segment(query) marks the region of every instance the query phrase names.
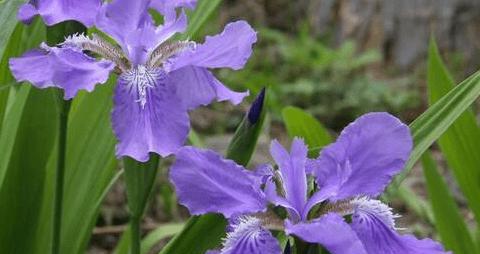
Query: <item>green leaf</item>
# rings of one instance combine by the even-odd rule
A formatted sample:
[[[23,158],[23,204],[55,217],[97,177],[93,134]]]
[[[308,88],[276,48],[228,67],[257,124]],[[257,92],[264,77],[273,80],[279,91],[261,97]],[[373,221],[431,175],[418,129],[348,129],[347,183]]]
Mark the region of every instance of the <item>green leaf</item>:
[[[67,146],[67,163],[64,199],[64,220],[62,224],[62,238],[61,253],[84,253],[98,214],[101,203],[109,188],[119,178],[119,172],[116,171],[117,163],[114,153],[116,140],[111,129],[110,116],[112,105],[112,93],[115,79],[111,79],[104,85],[98,85],[93,93],[84,93],[74,100],[71,111],[68,133]],[[83,214],[80,221],[78,215]]]
[[[158,242],[167,237],[173,236],[174,235],[178,233],[183,229],[184,225],[183,223],[178,223],[174,224],[168,224],[162,225],[148,234],[142,241],[141,252],[143,254],[147,254]]]
[[[223,216],[218,214],[208,214],[204,215],[191,217],[183,228],[181,232],[177,235],[162,249],[161,254],[179,253],[190,254],[203,254],[208,250],[216,247],[221,243],[221,238],[225,236],[225,229],[227,225],[227,222]]]
[[[84,253],[94,227],[101,203],[112,184],[117,180],[121,173],[116,170],[117,162],[114,155],[114,148],[116,141],[111,129],[110,120],[110,115],[112,104],[112,92],[115,79],[111,79],[104,85],[100,85],[91,93],[82,92],[74,99],[70,113],[67,142],[67,162],[65,179],[64,208],[62,227],[61,253]],[[51,156],[49,162],[46,190],[43,200],[41,225],[37,228],[36,253],[48,253],[51,234],[51,219],[52,215],[54,172],[56,156]]]
[[[214,12],[221,2],[221,0],[199,0],[197,5],[193,14],[189,16],[189,25],[186,32],[182,37],[182,39],[187,39],[193,37],[199,30],[207,20],[213,12]]]
[[[10,144],[9,135],[13,135],[11,145],[5,146],[12,149],[5,154],[1,153],[2,168],[4,179],[0,192],[0,244],[0,253],[35,253],[32,243],[36,237],[36,229],[40,220],[40,210],[46,175],[46,165],[54,146],[56,131],[57,112],[52,90],[40,91],[26,85],[21,87],[17,95],[11,98],[15,106],[6,111],[6,125],[3,129],[0,144],[3,150],[5,142]]]
[[[474,114],[470,108],[467,108],[439,139],[438,143],[457,182],[474,214],[477,221],[477,225],[480,225],[480,202],[477,201],[480,196],[480,131]],[[444,65],[438,51],[437,47],[433,38],[430,40],[428,67],[428,81],[429,101],[431,105],[436,102],[444,95],[454,88],[454,82]]]
[[[7,108],[7,102],[13,103],[13,100],[8,101],[9,93],[13,95],[18,88],[10,93],[11,88],[15,88],[17,84],[10,73],[8,62],[11,57],[15,57],[21,55],[25,50],[35,46],[45,39],[45,26],[40,22],[34,22],[29,28],[21,24],[17,25],[7,45],[0,63],[0,86],[9,88],[5,89],[0,89],[0,134],[3,126],[4,115]],[[2,181],[2,174],[0,169],[0,186]],[[10,122],[5,124],[11,124]],[[2,147],[1,149],[6,147]]]
[[[432,205],[435,221],[435,226],[441,238],[442,242],[447,250],[452,250],[454,253],[471,254],[477,253],[476,248],[466,225],[450,192],[448,187],[443,180],[436,167],[435,162],[427,151],[422,157],[422,163],[427,185],[428,196]]]
[[[23,0],[5,0],[0,2],[0,22],[1,26],[0,33],[0,56],[3,56],[4,51],[12,33],[17,23],[18,23],[16,18],[18,7],[26,1]]]
[[[169,224],[165,224],[161,225],[157,228],[152,231],[145,236],[141,243],[141,254],[146,254],[151,253],[152,249],[157,244],[164,239],[172,236],[178,233],[186,226],[182,223],[171,223]],[[115,249],[114,254],[129,254],[129,247],[130,231],[129,229],[123,233],[121,238],[116,248]]]
[[[35,229],[41,219],[39,210],[41,206],[46,174],[45,166],[52,151],[56,133],[56,109],[51,90],[39,92],[28,85],[16,86],[9,72],[8,59],[13,56],[17,56],[24,50],[44,39],[44,26],[37,22],[27,28],[22,25],[18,25],[9,41],[3,37],[5,32],[10,29],[10,25],[14,26],[16,22],[4,22],[2,25],[0,50],[3,55],[0,65],[0,80],[2,85],[9,83],[11,87],[0,91],[0,141],[0,214],[3,218],[0,223],[0,253],[33,253],[34,249],[31,244],[36,237]],[[1,16],[0,20],[4,18],[4,14],[15,1],[8,4],[1,2],[0,7],[6,6],[6,9],[0,9]]]
[[[310,149],[316,148],[320,148],[331,143],[332,139],[330,135],[324,126],[316,119],[311,115],[301,109],[291,106],[283,108],[282,113],[283,119],[287,129],[288,134],[291,138],[296,137],[303,137],[305,141]],[[310,157],[314,157],[318,156],[319,149],[315,149],[314,151],[310,151],[309,154]]]
[[[468,109],[480,94],[480,72],[476,72],[445,95],[414,121],[410,125],[411,130],[415,146],[402,174],[397,175],[395,185],[398,186],[421,156],[451,125],[464,111]]]
[[[216,214],[207,214],[200,216],[195,216],[189,219],[186,225],[180,234],[176,235],[165,247],[160,253],[163,254],[172,254],[176,253],[189,254],[204,254],[207,250],[217,248],[225,234],[225,229],[227,222],[223,216]],[[254,151],[255,145],[257,142],[259,134],[262,129],[266,111],[264,105],[265,97],[262,91],[253,103],[251,108],[237,129],[228,149],[226,157],[234,160],[245,167],[248,163]]]
[[[390,195],[395,195],[399,197],[404,202],[406,207],[414,212],[419,218],[423,219],[433,226],[434,223],[433,212],[428,202],[419,197],[417,193],[414,192],[411,188],[404,185],[400,185],[398,189],[395,190],[395,193],[387,193]]]

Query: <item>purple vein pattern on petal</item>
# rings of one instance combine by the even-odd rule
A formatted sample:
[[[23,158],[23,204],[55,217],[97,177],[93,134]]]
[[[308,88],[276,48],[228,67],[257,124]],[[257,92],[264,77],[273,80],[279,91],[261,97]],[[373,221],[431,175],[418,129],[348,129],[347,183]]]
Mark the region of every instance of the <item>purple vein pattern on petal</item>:
[[[49,47],[42,43],[41,49],[37,49],[29,51],[19,58],[11,58],[9,63],[12,73],[17,81],[27,81],[39,88],[55,87],[62,88],[65,92],[64,99],[70,99],[74,97],[79,90],[83,90],[92,91],[97,83],[103,83],[107,81],[110,73],[115,66],[112,62],[105,60],[98,61],[84,54],[79,50],[67,47],[63,48]]]
[[[310,222],[302,222],[297,224],[293,224],[287,220],[285,224],[287,234],[293,234],[310,243],[318,243],[325,247],[331,254],[365,254],[369,253],[374,254],[385,253],[383,252],[367,252],[359,239],[355,233],[342,217],[334,213],[330,213]]]
[[[377,196],[381,193],[391,180],[392,176],[396,175],[403,169],[404,165],[410,154],[412,147],[412,138],[408,127],[399,120],[387,113],[370,113],[362,116],[345,128],[336,142],[324,148],[319,157],[317,163],[314,173],[320,188],[327,188],[327,186],[337,186],[338,190],[337,195],[331,200],[338,200],[352,197],[360,195]]]
[[[300,215],[303,213],[303,209],[306,203],[307,193],[307,180],[305,170],[305,166],[308,150],[302,139],[295,138],[292,144],[290,153],[280,144],[275,140],[271,142],[270,152],[272,156],[279,168],[285,192],[285,197]]]
[[[180,203],[188,208],[191,213],[195,215],[209,213],[221,213],[228,218],[234,215],[238,215],[263,211],[266,209],[266,202],[265,197],[259,186],[255,184],[255,180],[250,177],[244,168],[238,165],[234,161],[224,159],[218,154],[212,151],[198,149],[191,147],[182,147],[176,155],[176,160],[170,170],[170,179],[175,187]]]
[[[221,251],[211,253],[230,254],[281,254],[282,252],[276,238],[272,235],[270,231],[264,228],[258,218],[246,216],[248,217],[241,217],[237,223],[229,226],[233,229],[228,233],[224,242],[224,246]]]
[[[159,154],[164,157],[177,151],[184,143],[189,131],[189,120],[186,108],[181,104],[179,99],[175,96],[175,88],[171,85],[165,82],[165,74],[159,70],[144,70],[141,68],[120,76],[115,90],[114,99],[114,106],[112,114],[112,122],[114,131],[119,142],[116,148],[116,157],[129,156],[139,161],[146,162],[149,157],[149,152],[154,152]]]
[[[411,235],[399,235],[395,230],[394,226],[393,215],[390,208],[379,201],[363,199],[359,201],[355,212],[352,217],[352,228],[358,235],[368,253],[403,254],[440,254],[449,253],[444,251],[442,246],[436,242],[430,239],[426,239],[420,240]]]
[[[214,36],[208,36],[203,44],[198,45],[195,49],[185,51],[177,57],[172,60],[168,67],[169,70],[173,70],[181,68],[185,66],[191,65],[208,68],[230,68],[236,70],[243,68],[243,67],[251,55],[253,44],[257,41],[256,33],[248,23],[244,21],[237,21],[227,25],[222,33]]]
[[[183,105],[189,109],[194,109],[201,105],[206,105],[210,103],[215,99],[219,101],[229,100],[235,105],[241,102],[244,97],[248,95],[248,92],[240,93],[231,91],[217,80],[210,71],[204,68],[189,66],[170,72],[168,76],[169,81],[176,87],[178,96],[182,101]]]
[[[46,24],[50,26],[67,20],[76,20],[88,27],[93,27],[97,12],[101,5],[101,0],[83,0],[79,1],[65,0],[32,0],[20,7],[17,18],[24,23],[30,23],[35,15],[40,15]]]

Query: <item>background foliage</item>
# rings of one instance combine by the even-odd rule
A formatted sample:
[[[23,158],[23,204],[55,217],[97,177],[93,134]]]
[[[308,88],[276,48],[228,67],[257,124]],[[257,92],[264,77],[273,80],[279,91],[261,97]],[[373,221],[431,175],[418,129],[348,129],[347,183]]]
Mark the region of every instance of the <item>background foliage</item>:
[[[391,74],[386,71],[380,75],[376,72],[384,57],[379,49],[361,49],[354,40],[332,45],[332,39],[313,35],[310,26],[301,23],[297,31],[285,31],[278,28],[258,26],[260,40],[252,59],[242,72],[219,71],[220,79],[237,90],[249,89],[255,94],[267,85],[267,97],[261,120],[253,125],[246,123],[245,113],[249,103],[242,104],[239,111],[221,103],[192,114],[193,124],[199,132],[191,132],[190,142],[197,146],[206,145],[225,151],[226,155],[244,165],[264,161],[266,140],[273,136],[285,142],[295,136],[303,136],[310,148],[309,156],[315,157],[350,120],[365,112],[382,110],[403,116],[410,124],[415,143],[415,149],[405,170],[384,198],[414,220],[401,222],[411,226],[420,225],[415,233],[440,239],[446,247],[456,253],[480,253],[480,141],[477,113],[472,107],[480,94],[480,73],[474,73],[457,85],[443,62],[434,40],[429,41],[426,76],[413,72],[400,78],[384,78]],[[29,26],[17,23],[15,13],[22,1],[0,1],[0,164],[0,253],[46,253],[50,250],[51,226],[56,159],[57,120],[58,108],[53,89],[37,90],[26,84],[15,83],[8,69],[8,59],[36,46],[45,39],[45,27],[39,19]],[[123,227],[126,221],[123,167],[114,157],[115,139],[110,127],[111,96],[115,81],[112,77],[108,83],[89,93],[82,92],[73,101],[68,124],[67,159],[61,253],[101,253],[105,252],[128,253],[130,232]],[[152,193],[143,226],[142,253],[200,253],[217,246],[224,235],[225,220],[219,215],[210,215],[189,218],[184,209],[176,204],[175,194],[165,178],[170,160],[161,163],[155,183],[146,193]],[[189,13],[190,21],[187,37],[201,38],[220,23],[218,8],[222,1],[201,0],[197,9]],[[422,102],[421,82],[426,79],[428,108]],[[414,177],[420,180],[420,191],[408,181]],[[277,233],[280,243],[286,244],[288,237]],[[420,159],[424,174],[418,174],[420,167],[415,166]],[[218,126],[208,131],[213,123]]]

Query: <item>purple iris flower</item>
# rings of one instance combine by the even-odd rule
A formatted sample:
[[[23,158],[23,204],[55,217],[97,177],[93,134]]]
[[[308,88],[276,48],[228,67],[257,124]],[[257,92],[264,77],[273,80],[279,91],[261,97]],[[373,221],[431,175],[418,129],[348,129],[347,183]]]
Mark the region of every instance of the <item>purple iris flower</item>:
[[[411,235],[402,235],[397,232],[394,220],[396,216],[388,206],[375,198],[381,194],[394,176],[400,172],[409,156],[412,148],[412,139],[408,127],[392,116],[386,113],[369,113],[359,118],[344,129],[336,142],[324,148],[318,159],[307,159],[307,147],[301,139],[294,139],[290,153],[276,141],[272,142],[270,152],[279,170],[274,170],[273,166],[263,166],[254,171],[249,171],[232,161],[223,158],[215,152],[188,147],[181,148],[170,171],[170,178],[176,189],[180,203],[187,207],[192,214],[220,213],[233,222],[221,250],[210,252],[225,254],[241,253],[246,254],[281,253],[279,245],[266,226],[272,221],[272,216],[265,218],[268,203],[285,208],[288,215],[280,225],[287,234],[295,235],[307,242],[320,244],[332,254],[376,254],[380,253],[399,254],[435,254],[446,253],[441,245],[429,239],[420,240]],[[350,216],[351,221],[346,221],[345,216]]]
[[[98,34],[88,36],[81,34],[71,36],[55,48],[42,43],[40,48],[27,52],[22,57],[10,59],[10,68],[17,81],[28,81],[38,88],[55,87],[62,88],[65,92],[65,99],[72,99],[80,89],[92,91],[97,83],[105,83],[112,71],[119,75],[114,95],[114,106],[112,116],[113,129],[119,142],[116,147],[117,157],[129,156],[139,161],[148,161],[150,151],[165,156],[173,153],[183,145],[189,131],[188,111],[210,103],[214,100],[231,102],[238,105],[249,92],[239,93],[230,90],[214,77],[208,68],[228,68],[236,70],[242,69],[252,52],[252,46],[256,41],[256,33],[246,21],[239,21],[228,24],[222,33],[214,36],[208,36],[202,45],[191,41],[175,41],[169,40],[174,34],[186,31],[187,19],[183,10],[177,14],[177,8],[193,8],[197,0],[115,0],[103,3],[99,0],[68,1],[64,0],[36,0],[22,6],[18,15],[20,20],[28,22],[36,15],[40,15],[47,24],[51,25],[67,20],[76,20],[88,27],[94,26],[105,34],[111,37],[119,46]],[[157,27],[148,11],[152,8],[164,15],[164,23]],[[85,53],[93,54],[96,59]]]

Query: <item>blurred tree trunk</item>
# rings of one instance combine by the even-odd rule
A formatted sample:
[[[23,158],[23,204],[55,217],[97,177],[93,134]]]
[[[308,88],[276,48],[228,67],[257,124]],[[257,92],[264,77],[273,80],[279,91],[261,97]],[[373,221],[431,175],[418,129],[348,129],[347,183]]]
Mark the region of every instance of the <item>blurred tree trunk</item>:
[[[361,48],[376,48],[382,50],[385,62],[406,70],[425,59],[429,37],[432,31],[436,36],[440,49],[460,53],[466,64],[472,68],[469,72],[476,68],[480,62],[480,0],[295,0],[229,0],[230,7],[235,6],[238,15],[284,31],[295,32],[302,23],[308,22],[314,35],[330,36],[336,44],[348,39],[354,39]]]

